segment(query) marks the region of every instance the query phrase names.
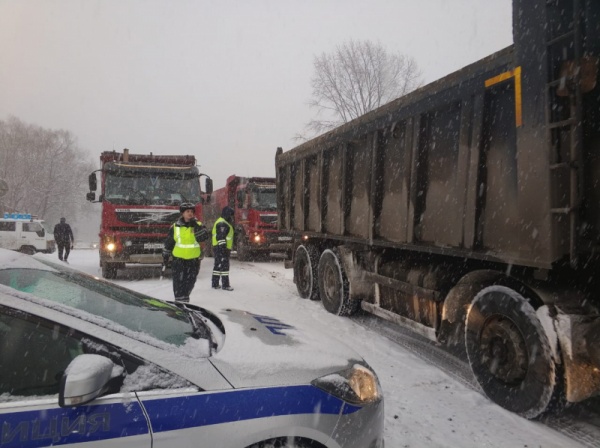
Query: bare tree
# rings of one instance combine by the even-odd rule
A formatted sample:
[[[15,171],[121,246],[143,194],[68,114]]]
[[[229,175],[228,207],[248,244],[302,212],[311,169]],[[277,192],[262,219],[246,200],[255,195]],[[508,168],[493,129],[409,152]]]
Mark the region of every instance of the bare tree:
[[[376,44],[370,41],[351,41],[338,46],[332,53],[324,53],[314,58],[314,75],[311,80],[313,92],[309,105],[317,110],[318,117],[307,124],[306,128],[308,132],[316,135],[339,126],[413,90],[421,85],[421,73],[414,59],[400,53],[390,53],[380,44]]]
[[[87,174],[93,170],[94,165],[89,156],[78,148],[75,137],[67,130],[48,130],[35,125],[27,124],[14,117],[10,117],[6,122],[0,120],[0,178],[7,182],[9,189],[8,193],[0,199],[0,211],[19,212],[28,212],[52,222],[65,215],[75,218],[87,204],[85,198]]]

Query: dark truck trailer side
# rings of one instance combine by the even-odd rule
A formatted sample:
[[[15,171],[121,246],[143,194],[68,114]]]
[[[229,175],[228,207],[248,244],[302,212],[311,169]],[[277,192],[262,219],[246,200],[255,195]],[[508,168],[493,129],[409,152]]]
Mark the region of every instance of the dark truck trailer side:
[[[561,392],[573,403],[600,393],[600,280],[596,277],[600,270],[600,90],[598,86],[598,57],[600,53],[600,2],[580,0],[514,0],[513,45],[285,153],[278,150],[276,160],[279,219],[280,228],[295,235],[294,278],[301,298],[321,299],[327,311],[346,316],[361,308],[384,318],[409,325],[467,359],[486,394],[500,405],[529,418],[541,414]]]

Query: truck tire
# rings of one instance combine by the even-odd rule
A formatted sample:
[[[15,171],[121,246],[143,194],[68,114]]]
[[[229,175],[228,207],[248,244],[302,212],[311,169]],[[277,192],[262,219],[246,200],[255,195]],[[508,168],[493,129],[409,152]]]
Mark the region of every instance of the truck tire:
[[[549,340],[538,318],[534,309],[524,297],[512,289],[501,286],[489,286],[478,293],[471,304],[466,321],[465,342],[469,363],[475,377],[487,396],[499,405],[526,418],[534,418],[543,413],[561,388],[557,384],[557,370]]]
[[[321,300],[326,310],[333,314],[341,316],[348,316],[354,314],[358,309],[360,302],[352,300],[350,300],[349,287],[349,282],[336,252],[332,250],[326,249],[322,254],[319,261],[318,270],[318,275],[319,289]]]
[[[319,255],[317,248],[311,245],[300,245],[296,250],[294,261],[294,279],[299,294],[301,298],[308,298],[312,300],[319,300],[319,292],[317,278],[317,270]]]
[[[106,279],[115,279],[117,276],[117,264],[113,263],[106,263],[106,262],[102,264],[102,277]]]

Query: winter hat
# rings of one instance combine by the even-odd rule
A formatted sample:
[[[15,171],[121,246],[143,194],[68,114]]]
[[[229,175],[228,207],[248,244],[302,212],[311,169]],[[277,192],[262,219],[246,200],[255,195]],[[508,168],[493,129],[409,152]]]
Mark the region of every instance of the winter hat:
[[[195,205],[191,203],[182,203],[180,206],[180,213],[182,213],[187,210],[191,210],[195,212]]]
[[[231,207],[227,206],[223,208],[221,215],[224,219],[228,219],[234,216],[234,211]]]

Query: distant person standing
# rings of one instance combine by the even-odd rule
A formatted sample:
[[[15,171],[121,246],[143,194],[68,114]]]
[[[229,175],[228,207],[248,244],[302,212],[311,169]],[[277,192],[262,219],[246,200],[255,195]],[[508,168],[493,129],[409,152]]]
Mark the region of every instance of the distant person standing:
[[[70,225],[66,221],[65,217],[60,218],[60,223],[56,224],[54,228],[54,238],[58,248],[58,256],[59,260],[67,262],[68,257],[72,248],[73,250],[74,238],[73,233]],[[64,251],[64,257],[62,256]]]
[[[172,268],[173,288],[175,300],[179,302],[189,302],[189,297],[195,285],[200,268],[201,247],[199,243],[208,239],[210,235],[205,226],[195,218],[195,205],[190,203],[181,203],[180,208],[181,216],[177,222],[171,226],[164,244],[163,257],[163,266],[167,265],[172,256]]]
[[[234,211],[231,207],[227,206],[222,209],[221,217],[217,219],[213,227],[212,234],[212,241],[214,260],[214,266],[212,278],[212,288],[216,290],[220,288],[227,291],[234,291],[230,285],[229,278],[230,255],[233,244],[234,232],[233,221]],[[219,286],[219,278],[221,281],[221,286]]]

